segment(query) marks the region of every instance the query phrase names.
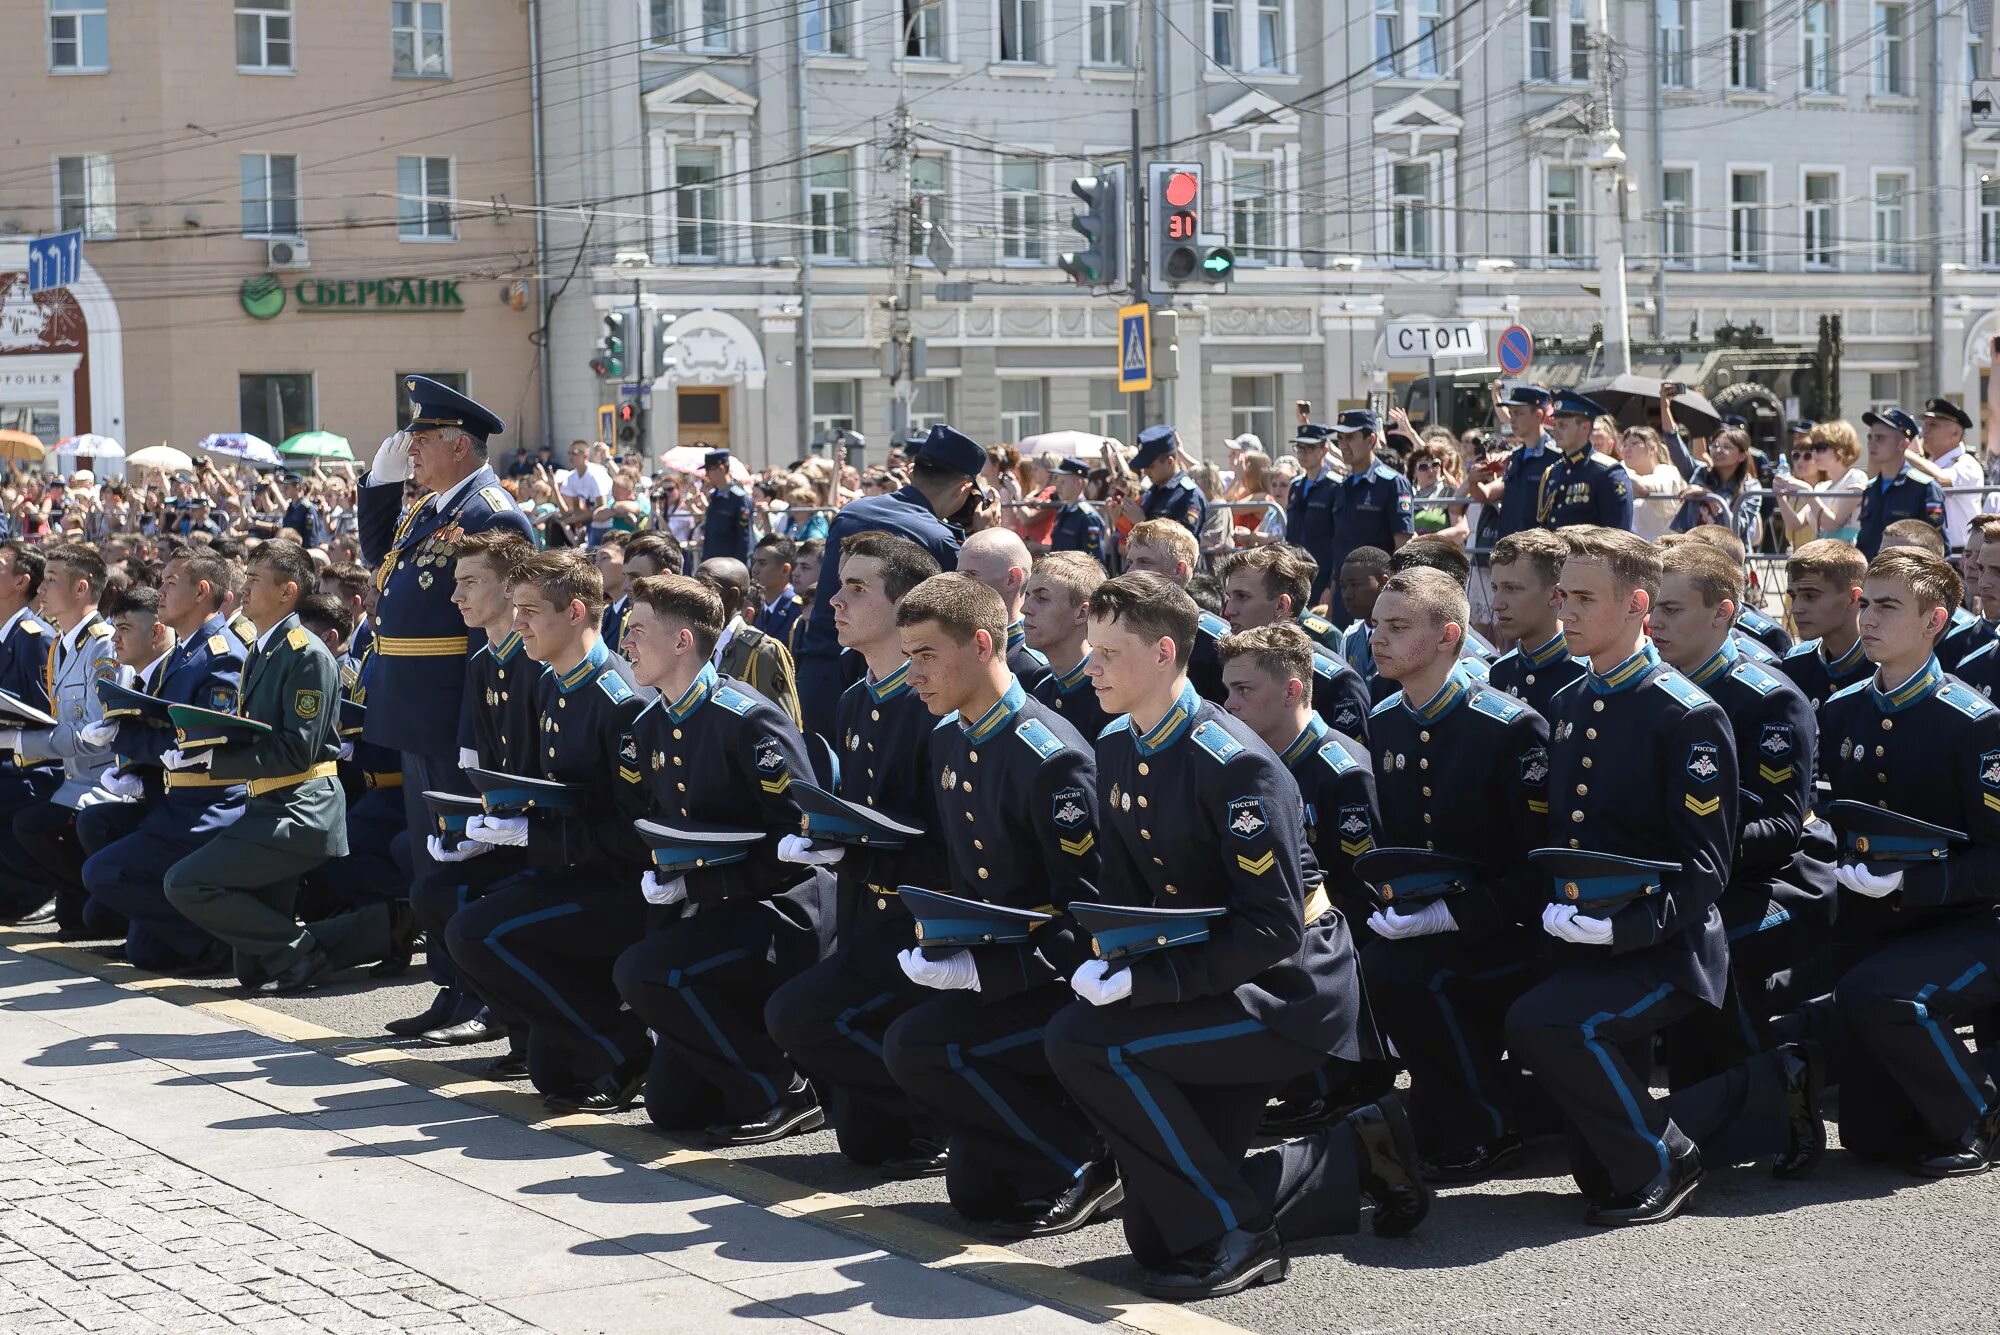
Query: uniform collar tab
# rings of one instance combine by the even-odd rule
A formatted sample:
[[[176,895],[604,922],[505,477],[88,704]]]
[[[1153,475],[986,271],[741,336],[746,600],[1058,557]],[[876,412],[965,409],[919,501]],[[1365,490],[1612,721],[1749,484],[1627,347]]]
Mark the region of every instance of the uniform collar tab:
[[[1741,655],[1733,634],[1725,637],[1721,646],[1689,675],[1695,685],[1704,686],[1730,670]]]
[[[520,651],[523,641],[519,633],[511,631],[499,641],[490,645],[490,651],[495,660],[503,664],[507,663]]]
[[[719,676],[712,664],[704,663],[701,670],[685,691],[666,707],[671,718],[675,723],[683,720],[710,698],[719,682]]]
[[[878,703],[894,698],[908,689],[908,676],[909,662],[906,660],[893,671],[879,681],[872,679],[865,679],[868,690],[873,700]]]
[[[1300,756],[1314,748],[1333,729],[1317,713],[1309,715],[1304,730],[1281,752],[1281,758],[1288,767],[1296,763]]]
[[[1143,755],[1152,755],[1175,743],[1190,730],[1192,720],[1200,704],[1200,698],[1190,682],[1185,684],[1174,704],[1149,732],[1140,737],[1135,733],[1138,751]]]
[[[1059,688],[1066,694],[1088,684],[1093,690],[1095,685],[1089,682],[1088,671],[1093,654],[1087,653],[1068,673],[1058,675],[1057,680]]]
[[[1836,659],[1827,657],[1823,639],[1820,645],[1820,656],[1829,670],[1836,673],[1849,671],[1858,666],[1864,656],[1863,645],[1858,636],[1851,648]]]
[[[1645,677],[1649,670],[1660,663],[1659,652],[1648,642],[1637,652],[1607,672],[1600,674],[1593,669],[1588,676],[1589,687],[1598,694],[1610,694],[1629,689]]]
[[[961,719],[961,725],[969,742],[976,745],[990,740],[997,732],[1006,727],[1025,705],[1026,693],[1017,678],[993,705],[974,722],[966,725]]]
[[[1926,698],[1943,678],[1944,674],[1936,658],[1932,657],[1926,661],[1925,665],[1907,681],[1890,690],[1882,690],[1879,668],[1870,682],[1870,691],[1878,708],[1885,713],[1896,713],[1908,708]]]
[[[562,693],[566,694],[579,687],[589,680],[600,670],[610,657],[610,651],[600,639],[591,648],[577,665],[557,680]]]
[[[1008,625],[1006,635],[1006,649],[1011,654],[1025,645],[1025,628],[1024,619],[1018,618]]]
[[[1533,667],[1542,668],[1567,655],[1566,633],[1560,628],[1545,642],[1537,648],[1522,648],[1523,655]]]
[[[1412,715],[1425,722],[1433,722],[1447,714],[1467,697],[1474,685],[1466,660],[1461,658],[1454,665],[1440,688],[1429,700],[1419,704],[1404,695],[1404,706]]]

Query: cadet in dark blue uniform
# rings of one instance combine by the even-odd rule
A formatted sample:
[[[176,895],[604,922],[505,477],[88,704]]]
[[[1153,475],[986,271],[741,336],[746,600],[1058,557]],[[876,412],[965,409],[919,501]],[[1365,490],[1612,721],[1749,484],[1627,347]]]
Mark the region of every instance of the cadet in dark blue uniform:
[[[1865,414],[1869,479],[1859,512],[1856,545],[1864,556],[1872,558],[1881,550],[1884,532],[1890,524],[1907,519],[1918,519],[1944,533],[1944,496],[1939,486],[1926,475],[1913,469],[1905,456],[1920,431],[1914,418],[1899,407]]]
[[[1558,691],[1585,675],[1586,665],[1570,653],[1558,616],[1560,571],[1567,554],[1567,543],[1547,530],[1528,528],[1502,538],[1493,551],[1490,577],[1493,610],[1500,638],[1515,641],[1517,646],[1493,661],[1488,679],[1494,688],[1527,702],[1538,715],[1546,716]]]
[[[1594,401],[1567,389],[1555,394],[1552,404],[1552,434],[1561,454],[1543,481],[1539,523],[1553,530],[1584,523],[1631,531],[1634,507],[1630,481],[1621,462],[1591,450],[1590,429],[1605,410]]]
[[[1317,605],[1340,575],[1340,551],[1335,530],[1335,512],[1343,480],[1330,468],[1328,455],[1334,433],[1332,426],[1309,422],[1298,427],[1292,442],[1301,467],[1301,476],[1293,480],[1287,495],[1285,541],[1308,552],[1317,564],[1317,573],[1310,594],[1310,603]]]
[[[633,726],[634,754],[622,757],[620,795],[626,809],[674,828],[720,827],[752,837],[741,860],[663,859],[656,843],[653,869],[642,877],[648,909],[647,936],[620,955],[614,972],[619,992],[657,1039],[645,1099],[654,1123],[673,1130],[706,1124],[708,1138],[722,1144],[761,1143],[819,1126],[822,1116],[808,1083],[765,1028],[764,1011],[773,989],[817,962],[831,943],[834,912],[833,875],[780,860],[777,845],[802,820],[794,779],[810,782],[812,771],[804,739],[785,712],[763,696],[716,673],[709,660],[725,624],[722,600],[706,583],[666,574],[638,585],[626,639],[637,681],[662,693]]]
[[[917,542],[946,570],[954,569],[964,532],[949,520],[965,507],[987,458],[983,447],[947,425],[937,425],[913,454],[911,484],[891,494],[855,500],[834,516],[828,532],[818,588],[801,635],[796,660],[798,690],[806,729],[830,738],[838,731],[835,716],[842,692],[854,678],[842,663],[831,600],[840,588],[839,564],[842,540],[854,534],[878,529]]]
[[[1833,696],[1819,713],[1826,769],[1836,803],[1829,816],[1841,833],[1840,910],[1835,929],[1842,1145],[1867,1158],[1899,1160],[1926,1177],[1986,1172],[2000,1147],[2000,1094],[1988,1063],[1974,1059],[1955,1030],[2000,1001],[2000,708],[1942,672],[1930,654],[1931,643],[1960,597],[1962,583],[1946,563],[1925,553],[1893,550],[1870,563],[1861,612],[1863,640],[1878,668],[1872,679]]]
[[[921,1123],[883,1061],[882,1043],[889,1024],[927,995],[904,975],[896,957],[914,943],[911,918],[896,892],[901,884],[937,887],[946,880],[946,856],[937,807],[939,791],[928,757],[936,720],[913,690],[895,619],[896,603],[939,569],[930,554],[909,539],[874,531],[845,540],[838,585],[828,597],[843,646],[863,657],[867,674],[840,698],[835,737],[838,798],[915,832],[891,848],[873,833],[856,843],[820,837],[816,827],[784,840],[779,856],[803,865],[838,865],[836,948],[832,955],[777,989],[764,1012],[769,1033],[812,1076],[846,1156],[896,1179],[929,1176],[944,1171],[943,1146],[934,1129]]]
[[[1833,693],[1866,678],[1873,671],[1859,639],[1858,608],[1867,561],[1853,545],[1833,539],[1818,539],[1800,546],[1787,560],[1788,603],[1801,641],[1783,656],[1777,668],[1798,686],[1816,712]]]
[[[1105,558],[1108,526],[1096,507],[1083,498],[1090,467],[1085,461],[1073,457],[1062,459],[1057,465],[1054,484],[1060,504],[1051,530],[1048,547],[1051,552],[1075,551],[1102,562]]]
[[[1550,394],[1535,386],[1517,385],[1509,388],[1498,409],[1511,426],[1514,448],[1508,456],[1500,479],[1504,488],[1498,502],[1497,539],[1539,526],[1546,474],[1561,454],[1548,430]]]
[[[1301,550],[1284,545],[1243,549],[1228,556],[1221,570],[1228,632],[1239,633],[1267,625],[1285,623],[1299,624],[1313,575],[1311,559]],[[1316,641],[1312,706],[1333,728],[1360,742],[1367,739],[1366,717],[1371,702],[1364,681],[1339,655]],[[1219,656],[1214,678],[1221,689],[1217,704],[1227,701],[1227,687],[1220,682]],[[1205,635],[1214,633],[1206,617],[1199,630]],[[1207,652],[1203,653],[1203,678],[1207,677]],[[1312,618],[1324,626],[1324,618]]]
[[[703,477],[709,489],[703,525],[702,558],[731,557],[749,565],[754,541],[753,508],[749,493],[731,478],[731,452],[724,449],[707,451],[703,461]]]
[[[0,689],[42,712],[49,710],[53,657],[59,632],[32,608],[40,592],[46,564],[43,552],[17,539],[0,543]],[[15,867],[33,867],[33,861],[14,839],[12,817],[23,808],[51,797],[62,784],[61,763],[23,765],[10,755],[0,766],[0,858]]]
[[[1138,573],[1107,582],[1092,598],[1093,671],[1109,708],[1127,711],[1099,740],[1101,896],[1107,905],[1220,910],[1199,923],[1133,927],[1095,941],[1095,954],[1070,979],[1079,999],[1050,1021],[1045,1047],[1060,1079],[1106,1140],[1126,1176],[1125,1231],[1150,1295],[1178,1300],[1214,1296],[1286,1276],[1285,1243],[1356,1228],[1362,1195],[1376,1201],[1375,1231],[1384,1236],[1408,1233],[1429,1210],[1407,1119],[1393,1098],[1267,1154],[1245,1157],[1269,1092],[1335,1058],[1358,1061],[1373,1047],[1350,936],[1309,869],[1298,788],[1275,755],[1249,729],[1197,695],[1184,676],[1198,613],[1187,595],[1160,577]],[[1155,931],[1171,944],[1152,950]]]
[[[1381,423],[1373,410],[1360,409],[1341,413],[1333,427],[1349,475],[1341,482],[1333,505],[1334,541],[1323,573],[1334,593],[1328,616],[1335,625],[1344,625],[1350,620],[1338,584],[1340,567],[1348,552],[1365,546],[1395,553],[1414,533],[1414,509],[1409,479],[1375,457]]]
[[[1411,1074],[1412,1109],[1428,1179],[1455,1182],[1482,1180],[1521,1149],[1524,1128],[1502,1026],[1508,1008],[1534,980],[1539,944],[1532,926],[1542,902],[1525,854],[1548,841],[1548,727],[1536,710],[1474,678],[1457,642],[1470,611],[1463,591],[1441,571],[1414,569],[1393,574],[1375,608],[1377,662],[1400,688],[1373,712],[1371,747],[1382,811],[1373,852],[1354,869],[1368,889],[1354,910],[1365,916],[1374,938],[1362,952],[1363,970],[1377,1016]]]
[[[753,624],[759,630],[789,647],[792,627],[804,609],[805,603],[791,585],[798,547],[791,538],[773,533],[759,539],[752,554],[750,570],[754,588]]]
[[[1086,739],[1094,739],[1111,720],[1099,703],[1094,683],[1089,676],[1088,597],[1107,577],[1097,560],[1080,552],[1052,552],[1038,559],[1023,593],[1023,628],[1028,646],[1042,654],[1050,669],[1031,693],[1054,709]]]
[[[1181,524],[1198,538],[1206,522],[1209,500],[1186,474],[1181,463],[1177,431],[1169,426],[1157,425],[1140,432],[1131,466],[1148,479],[1149,485],[1138,508],[1138,518],[1146,520],[1165,518]]]
[[[968,535],[960,552],[958,570],[988,587],[1002,598],[1008,617],[1005,651],[1008,666],[1026,690],[1032,691],[1050,674],[1047,659],[1028,645],[1023,620],[1023,594],[1034,564],[1025,542],[1009,528],[993,527]]]

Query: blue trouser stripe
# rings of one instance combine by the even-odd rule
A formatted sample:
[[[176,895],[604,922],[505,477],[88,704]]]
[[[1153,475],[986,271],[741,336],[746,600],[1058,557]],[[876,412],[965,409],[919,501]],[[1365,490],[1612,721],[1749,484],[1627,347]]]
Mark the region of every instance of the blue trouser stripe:
[[[1428,984],[1450,1033],[1455,1051],[1460,1062],[1468,1090],[1488,1119],[1496,1137],[1505,1134],[1504,1121],[1499,1111],[1485,1096],[1479,1082],[1478,1071],[1465,1040],[1453,1006],[1444,991],[1445,984],[1456,975],[1453,970],[1441,970],[1430,979]],[[1510,970],[1495,971],[1495,976]]]
[[[1074,1163],[1033,1132],[1005,1100],[980,1073],[967,1067],[962,1059],[960,1044],[948,1043],[945,1050],[949,1068],[958,1073],[982,1100],[997,1113],[1016,1137],[1048,1159],[1073,1180],[1083,1172],[1083,1165]],[[971,1056],[978,1057],[1031,1043],[1040,1043],[1045,1033],[1041,1026],[1030,1030],[986,1043],[968,1050]]]
[[[880,1058],[883,1054],[880,1044],[867,1035],[853,1028],[852,1021],[889,1003],[894,997],[894,993],[885,991],[876,994],[860,1004],[843,1011],[836,1018],[833,1027],[837,1033],[851,1041],[871,1055]]]
[[[1145,1085],[1123,1062],[1124,1051],[1142,1052],[1162,1047],[1182,1046],[1223,1040],[1262,1031],[1264,1027],[1259,1021],[1246,1021],[1199,1030],[1157,1035],[1106,1049],[1109,1067],[1126,1083],[1183,1174],[1217,1210],[1225,1232],[1237,1228],[1239,1222],[1227,1202],[1197,1170],[1163,1112]]]
[[[1653,1146],[1658,1157],[1660,1171],[1664,1174],[1668,1165],[1668,1155],[1663,1140],[1653,1135],[1634,1095],[1619,1075],[1609,1055],[1596,1038],[1596,1029],[1599,1024],[1614,1018],[1627,1019],[1634,1018],[1667,996],[1672,990],[1672,984],[1663,984],[1628,1009],[1615,1015],[1604,1011],[1594,1015],[1581,1026],[1585,1044],[1596,1057],[1607,1078],[1615,1089],[1638,1135]]]
[[[1955,1039],[1948,1037],[1934,1019],[1926,1002],[1941,989],[1936,985],[1926,985],[1914,996],[1913,1007],[1919,1020],[1927,1030],[1949,1069],[1972,1105],[1976,1116],[1983,1116],[1988,1109],[1975,1083],[1964,1069],[1962,1050]],[[1963,974],[1942,989],[1947,992],[1958,992],[1984,972],[1987,967],[1983,962],[1975,964]]]
[[[484,941],[494,954],[531,984],[571,1023],[610,1055],[614,1063],[623,1062],[626,1054],[611,1039],[592,1028],[555,988],[500,944],[500,937],[514,929],[583,912],[581,905],[569,904],[552,907],[510,919],[496,926]]]
[[[769,1080],[759,1073],[747,1067],[734,1047],[723,1034],[710,1013],[692,990],[683,986],[683,982],[711,969],[748,957],[745,950],[737,948],[706,959],[684,970],[677,969],[670,972],[666,981],[680,996],[707,1032],[721,1056],[756,1083],[773,1107],[779,1102],[777,1092]]]
[[[1791,914],[1787,908],[1779,905],[1759,921],[1742,924],[1726,933],[1727,941],[1733,942],[1745,937],[1773,929],[1791,920]]]

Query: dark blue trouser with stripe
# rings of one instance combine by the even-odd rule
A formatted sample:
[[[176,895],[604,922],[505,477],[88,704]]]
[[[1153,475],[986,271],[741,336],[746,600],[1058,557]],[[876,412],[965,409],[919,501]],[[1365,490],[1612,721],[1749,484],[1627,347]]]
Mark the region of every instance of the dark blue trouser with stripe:
[[[479,995],[473,981],[450,963],[450,922],[458,912],[484,898],[494,887],[525,870],[525,851],[502,847],[459,863],[439,863],[429,859],[415,871],[410,893],[410,905],[425,929],[427,960],[433,960],[429,976],[447,991],[470,998],[454,1012],[458,1019],[469,1018],[478,1005],[489,1004]]]
[[[815,1082],[844,1154],[859,1164],[874,1165],[906,1152],[921,1130],[914,1124],[912,1104],[885,1064],[884,1039],[892,1024],[931,993],[911,983],[885,984],[880,978],[897,969],[858,970],[845,951],[838,951],[776,988],[766,1005],[763,1019],[771,1037]]]

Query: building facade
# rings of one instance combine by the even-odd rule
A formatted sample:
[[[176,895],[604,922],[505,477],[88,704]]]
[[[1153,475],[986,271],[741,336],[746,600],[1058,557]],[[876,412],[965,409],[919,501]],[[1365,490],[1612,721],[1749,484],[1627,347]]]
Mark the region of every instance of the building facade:
[[[246,430],[277,443],[298,431],[323,428],[349,437],[363,462],[400,421],[399,377],[410,371],[446,375],[492,406],[530,441],[541,438],[534,311],[535,237],[533,202],[528,26],[519,0],[360,0],[334,5],[276,0],[20,0],[0,9],[0,86],[7,114],[0,169],[10,181],[0,212],[0,424],[33,430],[46,440],[90,430],[135,447],[164,442],[186,447],[209,432]],[[73,228],[84,234],[82,274],[68,291],[28,293],[26,239]]]

